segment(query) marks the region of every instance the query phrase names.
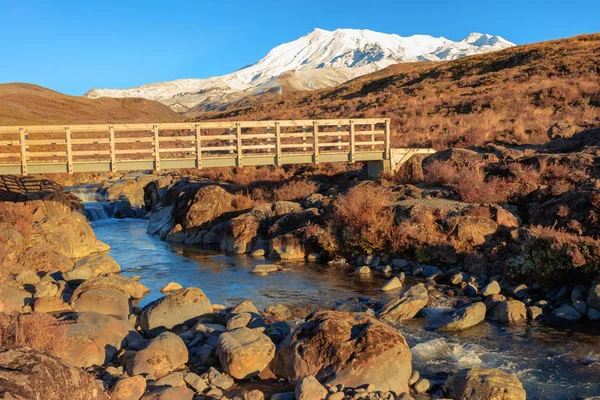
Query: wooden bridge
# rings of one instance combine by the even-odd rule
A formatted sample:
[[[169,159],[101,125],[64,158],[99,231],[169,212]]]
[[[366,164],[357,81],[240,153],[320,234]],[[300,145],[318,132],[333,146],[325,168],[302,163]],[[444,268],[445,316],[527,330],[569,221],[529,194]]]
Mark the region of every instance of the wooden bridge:
[[[148,170],[264,165],[274,165],[339,162],[368,162],[370,174],[374,175],[385,169],[393,168],[417,153],[432,153],[432,149],[392,149],[390,145],[390,119],[331,119],[319,120],[246,121],[139,124],[54,125],[44,126],[0,126],[0,175],[11,174],[32,174]]]

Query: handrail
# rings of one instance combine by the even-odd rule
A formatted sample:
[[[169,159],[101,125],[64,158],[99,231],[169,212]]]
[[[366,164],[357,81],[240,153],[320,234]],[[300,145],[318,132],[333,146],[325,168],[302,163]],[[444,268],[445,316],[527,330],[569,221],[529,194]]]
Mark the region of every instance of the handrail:
[[[207,159],[218,157],[225,159],[221,164],[234,166],[251,165],[263,165],[261,160],[250,160],[260,156],[272,156],[273,160],[265,159],[266,164],[280,165],[297,161],[314,163],[339,161],[356,162],[358,153],[375,153],[367,158],[389,160],[390,150],[390,118],[358,118],[354,119],[287,120],[163,123],[10,126],[0,126],[0,174],[4,173],[2,165],[19,165],[21,174],[26,175],[34,165],[35,173],[45,170],[43,166],[53,165],[45,169],[54,171],[64,164],[65,172],[72,173],[80,169],[78,165],[103,160],[108,162],[110,172],[115,172],[126,162],[152,160],[152,169],[160,171],[165,160],[169,166],[177,164],[172,160],[186,160],[195,159],[195,168],[202,168]],[[211,161],[210,166],[220,164]],[[347,154],[347,160],[340,155]]]

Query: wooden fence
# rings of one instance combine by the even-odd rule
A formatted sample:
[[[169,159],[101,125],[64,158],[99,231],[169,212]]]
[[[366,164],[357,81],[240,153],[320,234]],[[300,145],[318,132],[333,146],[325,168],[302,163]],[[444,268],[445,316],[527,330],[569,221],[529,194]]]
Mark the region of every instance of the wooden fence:
[[[305,120],[206,122],[139,124],[58,125],[44,126],[0,126],[0,174],[16,174],[92,172],[135,170],[150,170],[257,165],[276,165],[306,163],[373,161],[387,160],[390,156],[390,119],[341,119],[337,120]]]

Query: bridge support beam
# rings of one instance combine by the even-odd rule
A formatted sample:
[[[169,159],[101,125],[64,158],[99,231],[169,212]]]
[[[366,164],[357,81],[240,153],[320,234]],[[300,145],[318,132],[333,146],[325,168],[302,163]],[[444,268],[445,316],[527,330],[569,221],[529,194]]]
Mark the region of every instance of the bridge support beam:
[[[413,156],[419,154],[423,154],[427,155],[435,153],[435,150],[430,148],[392,148],[390,151],[390,156],[382,160],[368,161],[367,163],[368,179],[377,179],[383,171],[390,171],[394,172],[396,171]]]

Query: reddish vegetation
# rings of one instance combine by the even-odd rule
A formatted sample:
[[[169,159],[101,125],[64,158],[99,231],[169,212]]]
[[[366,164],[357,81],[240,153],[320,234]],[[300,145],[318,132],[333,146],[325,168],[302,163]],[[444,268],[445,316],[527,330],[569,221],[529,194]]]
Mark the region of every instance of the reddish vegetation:
[[[32,314],[4,315],[0,315],[0,347],[27,347],[59,357],[63,356],[68,347],[68,340],[66,336],[66,326],[58,321],[50,315],[39,313],[30,313]]]
[[[548,128],[560,121],[563,132],[568,134],[598,125],[600,121],[600,33],[516,47],[493,53],[473,56],[447,62],[398,64],[381,71],[358,78],[334,88],[277,95],[269,94],[246,99],[228,106],[226,110],[196,115],[196,120],[223,119],[233,120],[260,119],[392,117],[393,145],[429,145],[439,148],[476,145],[497,141],[517,144],[546,142]]]

